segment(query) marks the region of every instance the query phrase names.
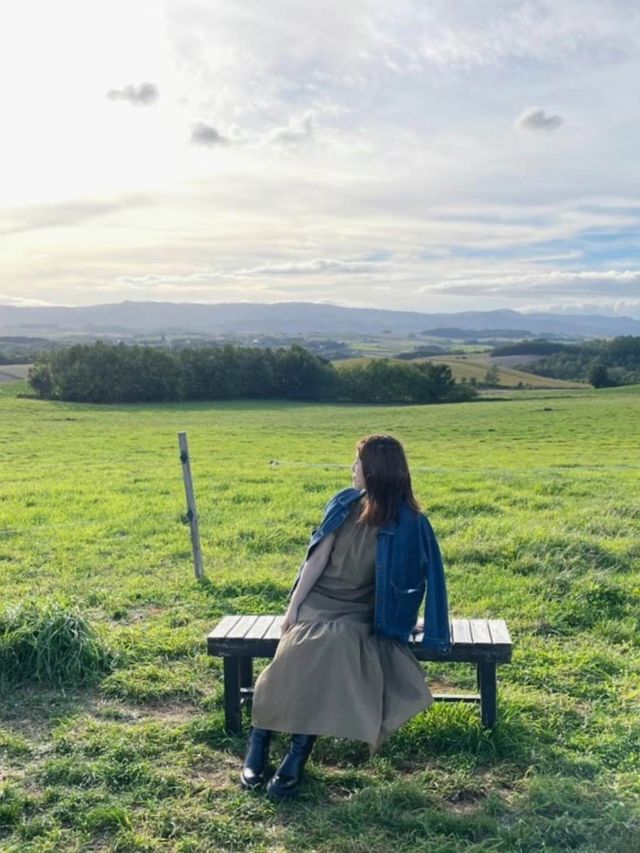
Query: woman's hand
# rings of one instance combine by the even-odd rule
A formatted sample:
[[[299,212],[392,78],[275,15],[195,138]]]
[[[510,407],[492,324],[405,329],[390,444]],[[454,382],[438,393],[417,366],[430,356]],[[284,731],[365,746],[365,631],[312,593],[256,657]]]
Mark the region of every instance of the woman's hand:
[[[336,537],[336,533],[328,533],[321,541],[301,568],[299,579],[281,624],[281,636],[297,621],[299,608],[305,599],[326,566]]]
[[[281,636],[285,634],[288,629],[297,621],[298,612],[298,608],[290,606],[286,612],[281,625]]]

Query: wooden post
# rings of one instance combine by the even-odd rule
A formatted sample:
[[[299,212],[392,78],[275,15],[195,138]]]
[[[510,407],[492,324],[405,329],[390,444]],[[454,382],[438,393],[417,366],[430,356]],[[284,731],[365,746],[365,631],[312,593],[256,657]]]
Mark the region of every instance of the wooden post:
[[[180,460],[182,464],[184,482],[187,505],[187,512],[185,518],[185,522],[190,524],[192,547],[195,572],[196,578],[200,579],[203,575],[202,556],[195,496],[193,486],[188,449],[187,436],[185,432],[178,433],[180,452]]]

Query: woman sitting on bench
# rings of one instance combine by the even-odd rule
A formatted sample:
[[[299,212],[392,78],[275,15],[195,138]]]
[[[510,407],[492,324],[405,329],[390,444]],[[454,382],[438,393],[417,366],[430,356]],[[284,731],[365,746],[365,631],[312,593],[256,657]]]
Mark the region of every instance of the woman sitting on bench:
[[[338,492],[327,505],[321,526],[313,532],[305,560],[289,594],[290,602],[282,624],[281,638],[273,661],[262,671],[255,684],[248,748],[240,779],[243,788],[254,789],[263,783],[272,731],[293,733],[288,752],[267,786],[269,796],[288,796],[296,790],[317,735],[349,738],[367,742],[372,755],[399,726],[434,702],[422,668],[407,646],[422,600],[426,600],[423,644],[446,651],[450,642],[446,587],[439,548],[431,526],[414,498],[408,466],[402,445],[390,435],[372,435],[359,441],[352,471],[353,487]]]

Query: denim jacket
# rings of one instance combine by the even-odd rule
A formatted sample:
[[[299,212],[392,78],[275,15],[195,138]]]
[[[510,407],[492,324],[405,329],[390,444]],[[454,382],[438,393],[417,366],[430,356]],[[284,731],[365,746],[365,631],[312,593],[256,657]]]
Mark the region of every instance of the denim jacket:
[[[379,528],[377,536],[376,561],[375,609],[374,633],[395,638],[406,645],[424,601],[424,633],[420,646],[444,653],[450,651],[450,637],[447,592],[441,553],[431,525],[423,513],[417,514],[404,502],[400,507],[395,521]],[[322,522],[312,533],[305,559],[306,561],[324,537],[338,529],[346,519],[353,501],[361,499],[365,491],[350,487],[339,491],[326,505]],[[300,579],[303,562],[288,595],[290,599]]]

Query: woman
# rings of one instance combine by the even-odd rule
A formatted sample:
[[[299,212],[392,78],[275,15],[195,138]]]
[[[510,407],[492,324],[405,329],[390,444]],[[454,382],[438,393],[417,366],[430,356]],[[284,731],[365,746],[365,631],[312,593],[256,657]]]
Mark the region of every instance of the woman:
[[[274,660],[260,673],[254,688],[251,732],[240,784],[247,789],[262,785],[272,731],[293,732],[288,752],[266,788],[271,796],[288,796],[296,790],[317,735],[355,739],[367,742],[373,755],[394,730],[434,701],[421,667],[407,646],[421,603],[425,599],[425,628],[421,644],[447,652],[450,638],[446,589],[440,552],[431,526],[413,496],[410,475],[403,447],[390,435],[371,435],[358,442],[352,472],[353,488],[342,489],[327,504],[321,526],[313,532],[305,560],[289,594],[290,602],[281,627],[281,637]]]

